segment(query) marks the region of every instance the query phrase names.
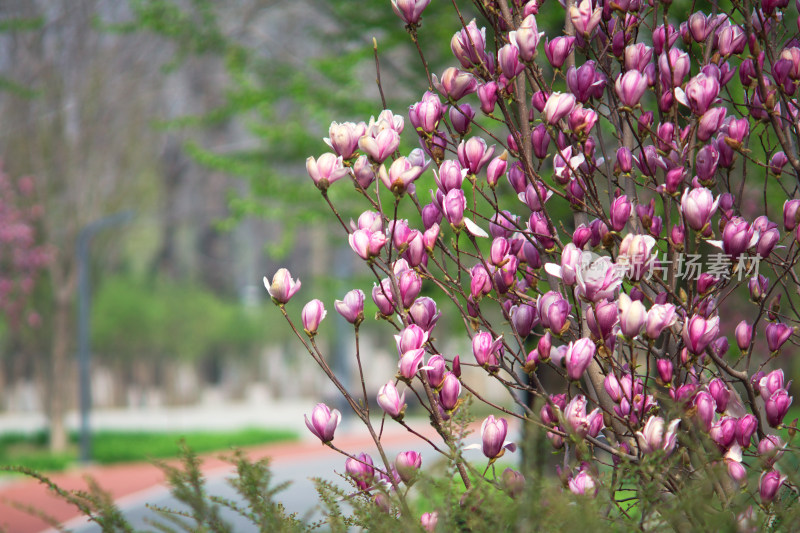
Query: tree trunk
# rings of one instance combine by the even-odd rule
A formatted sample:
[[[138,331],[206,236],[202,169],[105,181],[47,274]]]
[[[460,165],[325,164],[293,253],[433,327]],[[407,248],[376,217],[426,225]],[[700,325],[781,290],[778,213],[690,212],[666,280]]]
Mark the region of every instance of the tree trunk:
[[[61,257],[55,257],[50,266],[51,281],[53,286],[54,302],[53,333],[49,366],[46,383],[47,410],[49,419],[50,438],[49,443],[50,452],[62,453],[66,450],[68,442],[64,418],[68,408],[70,379],[68,359],[71,345],[72,306],[77,282],[76,268],[69,261],[74,257],[68,253]],[[72,250],[72,245],[64,248]]]

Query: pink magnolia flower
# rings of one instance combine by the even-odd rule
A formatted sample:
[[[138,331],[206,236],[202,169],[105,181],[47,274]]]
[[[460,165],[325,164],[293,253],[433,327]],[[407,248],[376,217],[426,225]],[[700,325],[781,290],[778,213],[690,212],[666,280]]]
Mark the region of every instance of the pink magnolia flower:
[[[373,284],[372,297],[374,302],[378,308],[380,314],[387,316],[394,314],[394,308],[391,281],[389,278],[385,278],[378,286],[377,282]]]
[[[469,174],[478,174],[490,161],[495,151],[495,146],[487,147],[486,141],[479,137],[470,137],[469,139],[460,143],[457,150],[458,157],[462,167],[468,170]]]
[[[470,69],[474,66],[478,66],[482,64],[487,68],[493,70],[490,57],[485,53],[486,41],[486,28],[477,29],[476,20],[472,19],[466,27],[455,33],[451,40],[451,49],[454,55],[465,69]]]
[[[553,40],[545,40],[545,53],[552,66],[557,69],[563,65],[573,48],[576,38],[573,36],[562,36],[554,38]]]
[[[471,105],[466,103],[455,106],[451,106],[448,113],[453,128],[461,135],[465,135],[469,133],[470,127],[475,115],[475,111]]]
[[[383,232],[383,219],[381,215],[374,211],[364,211],[359,217],[357,223],[354,223],[351,219],[350,224],[351,228],[354,232],[357,229],[366,230],[372,232]]]
[[[710,190],[700,187],[701,188],[685,189],[681,201],[681,210],[688,226],[696,231],[701,231],[710,221],[711,217],[716,211],[719,202],[719,198],[715,200]]]
[[[594,308],[590,307],[586,310],[586,321],[590,331],[599,339],[606,339],[614,332],[614,328],[619,322],[619,311],[617,308],[617,302],[605,300],[601,300],[595,303]]]
[[[747,482],[747,471],[742,463],[742,454],[741,449],[738,444],[733,444],[728,450],[723,458],[727,468],[729,476],[738,484],[743,487]]]
[[[359,229],[348,235],[348,240],[351,247],[362,259],[369,260],[379,255],[381,250],[388,241],[388,237],[383,232],[379,231],[374,232],[367,230]]]
[[[593,2],[590,0],[583,0],[576,6],[570,6],[569,15],[575,28],[576,32],[585,36],[589,36],[599,24],[602,16],[602,7],[593,8]]]
[[[426,532],[432,533],[436,530],[436,526],[438,522],[438,512],[427,512],[422,514],[420,521],[423,528]]]
[[[324,191],[333,183],[346,176],[350,173],[349,169],[343,166],[342,156],[337,156],[332,153],[324,153],[316,161],[313,157],[309,157],[306,162],[307,171],[317,187]]]
[[[411,324],[402,330],[401,330],[399,334],[394,336],[397,345],[399,356],[411,350],[414,350],[422,348],[429,338],[427,332],[422,328],[415,324]]]
[[[315,335],[321,322],[325,317],[327,313],[322,302],[317,299],[313,299],[305,305],[301,313],[301,317],[304,329],[307,334],[311,336]]]
[[[455,160],[446,160],[440,164],[438,172],[434,171],[434,175],[435,181],[438,187],[445,195],[451,190],[456,189],[460,189],[467,172],[466,170],[462,169],[460,163]]]
[[[501,475],[501,485],[512,498],[516,498],[523,493],[525,486],[525,479],[522,474],[510,468],[506,468]]]
[[[672,304],[654,304],[648,312],[645,331],[648,337],[652,339],[657,339],[663,330],[672,326],[677,320],[676,307]]]
[[[776,498],[778,491],[787,478],[786,476],[782,476],[778,471],[773,469],[774,470],[765,471],[760,478],[759,485],[759,492],[761,499],[764,504],[767,504],[771,502]]]
[[[341,413],[335,409],[331,410],[328,406],[323,403],[319,403],[312,409],[311,421],[306,414],[305,419],[306,425],[311,432],[319,438],[323,443],[327,443],[333,440],[335,431],[341,420]]]
[[[361,453],[353,458],[348,458],[345,462],[345,469],[347,474],[353,479],[360,490],[368,490],[372,484],[375,472],[372,459],[367,453]]]
[[[264,284],[273,301],[277,304],[286,304],[300,288],[301,284],[300,280],[293,280],[289,271],[285,268],[281,268],[274,274],[271,284],[264,276]]]
[[[402,195],[423,172],[423,167],[415,165],[408,158],[401,156],[394,161],[387,172],[385,166],[381,165],[378,172],[379,177],[382,183],[395,194]]]
[[[757,384],[760,394],[764,397],[768,397],[780,389],[784,389],[784,374],[782,369],[776,369],[760,379]]]
[[[511,321],[518,334],[523,338],[527,337],[538,323],[538,318],[536,315],[536,311],[535,306],[528,304],[513,305],[510,311]]]
[[[571,131],[576,134],[585,133],[589,133],[597,122],[599,115],[594,110],[575,106],[577,108],[568,116],[568,126]]]
[[[780,426],[788,410],[792,403],[793,399],[788,393],[787,389],[779,389],[772,394],[765,402],[765,413],[768,424],[772,427],[776,427]]]
[[[662,53],[659,58],[659,67],[661,79],[665,85],[679,88],[687,74],[689,73],[691,66],[691,61],[688,54],[676,48],[670,48],[668,53]]]
[[[459,228],[464,224],[464,212],[466,208],[466,198],[462,189],[452,189],[445,196],[442,207],[444,215],[448,222],[454,227]]]
[[[398,475],[402,481],[408,485],[414,480],[421,466],[422,461],[421,456],[417,451],[407,451],[405,452],[400,452],[397,456],[394,465]]]
[[[703,12],[699,11],[691,14],[687,22],[687,29],[691,36],[696,42],[701,43],[705,41],[713,29],[713,16],[706,16]]]
[[[766,466],[770,467],[783,456],[785,445],[779,436],[775,435],[767,435],[759,441],[757,448],[758,454],[761,460]]]
[[[731,392],[720,378],[715,378],[709,382],[708,387],[709,392],[715,400],[716,410],[719,413],[724,413],[730,400]]]
[[[653,48],[642,42],[630,45],[625,48],[624,56],[625,68],[627,70],[636,70],[643,73],[648,65],[650,65],[653,54]]]
[[[722,236],[722,248],[725,253],[736,259],[748,249],[756,244],[758,240],[758,236],[750,224],[742,218],[737,216],[730,219],[725,226]]]
[[[617,77],[615,84],[615,90],[622,104],[627,107],[632,108],[637,105],[646,91],[648,86],[646,77],[642,73],[637,70],[629,70]]]
[[[626,195],[620,195],[613,200],[610,207],[609,216],[613,231],[620,231],[624,228],[628,221],[631,213],[633,209],[630,201]]]
[[[747,36],[742,27],[736,24],[728,23],[720,28],[717,33],[717,46],[721,55],[726,57],[735,54],[743,52],[745,46],[747,42]]]
[[[698,139],[705,142],[718,132],[722,126],[727,113],[727,110],[723,107],[714,107],[705,112],[700,119],[698,125]]]
[[[368,134],[366,134],[359,139],[359,148],[365,152],[371,160],[377,163],[383,163],[393,153],[397,150],[400,142],[400,135],[393,129],[388,127],[377,132],[374,137]]]
[[[391,0],[392,7],[395,14],[403,20],[407,25],[415,25],[419,23],[423,11],[429,4],[431,0]]]
[[[577,281],[576,276],[576,272],[582,257],[583,251],[579,249],[572,243],[568,243],[562,250],[561,261],[560,276],[563,282],[567,285],[574,285]]]
[[[498,61],[497,63],[506,79],[512,80],[525,69],[525,65],[520,60],[518,47],[513,43],[509,43],[498,49]]]
[[[369,125],[367,127],[367,134],[374,137],[376,133],[388,128],[394,130],[398,135],[402,133],[404,128],[404,121],[403,116],[394,114],[390,109],[385,109],[378,115],[378,119],[376,120],[371,117]]]
[[[497,356],[501,349],[502,345],[502,336],[493,339],[491,333],[485,331],[481,331],[474,336],[472,340],[473,353],[478,364],[485,367],[494,366],[498,364]]]
[[[751,324],[744,320],[742,320],[737,326],[735,330],[735,336],[737,344],[740,350],[744,351],[748,348],[751,342],[753,333],[753,328]]]
[[[548,98],[543,111],[543,115],[546,121],[550,124],[556,124],[563,118],[573,111],[576,106],[576,99],[574,95],[567,93],[553,92]]]
[[[361,122],[357,124],[352,122],[337,123],[334,120],[329,127],[329,137],[324,140],[334,151],[338,155],[343,159],[350,159],[355,153],[358,147],[359,140],[366,132],[367,127],[365,123]]]
[[[736,430],[736,440],[740,447],[746,448],[750,446],[751,439],[758,426],[758,419],[752,414],[749,413],[738,419]]]
[[[709,436],[717,445],[721,451],[727,450],[735,441],[737,423],[735,418],[726,416],[713,423],[709,431]]]
[[[565,299],[561,298],[552,302],[544,311],[546,314],[540,317],[541,323],[556,335],[562,335],[569,327],[568,317],[571,309],[570,303]]]
[[[621,293],[618,302],[620,318],[619,324],[621,332],[624,336],[632,339],[640,334],[645,325],[647,318],[647,312],[643,304],[638,300],[632,300],[626,293]]]
[[[452,372],[446,372],[442,382],[439,397],[442,408],[446,411],[451,411],[457,407],[462,388],[461,384],[457,376]]]
[[[586,161],[584,153],[578,153],[574,156],[572,146],[568,146],[564,149],[559,151],[554,155],[553,164],[555,177],[557,182],[563,185],[569,184],[573,182],[573,177],[576,171]],[[571,118],[577,112],[574,110],[569,113]]]
[[[572,66],[567,70],[566,79],[568,88],[571,93],[575,95],[578,101],[585,103],[592,97],[598,98],[602,97],[603,92],[606,82],[605,75],[598,71],[594,61],[590,60],[577,68]]]
[[[417,325],[429,334],[435,326],[441,313],[437,308],[436,302],[431,297],[422,297],[416,299],[409,309],[408,314],[410,322]]]
[[[657,369],[659,376],[663,383],[668,384],[672,382],[673,376],[673,366],[672,362],[668,359],[657,359]]]
[[[353,174],[357,183],[363,188],[366,189],[375,179],[375,173],[366,155],[360,155],[353,165]]]
[[[596,302],[602,299],[614,299],[614,294],[616,290],[622,283],[622,276],[610,257],[605,256],[596,259],[592,262],[582,262],[576,273],[577,289],[577,294],[589,301]]]
[[[765,329],[765,335],[770,352],[778,352],[782,346],[794,332],[794,328],[785,324],[778,322],[769,322]]]
[[[712,395],[706,391],[701,391],[695,396],[694,401],[698,418],[702,424],[702,426],[706,431],[710,430],[714,419],[716,408],[716,404]]]
[[[490,414],[484,421],[481,428],[482,446],[482,450],[485,456],[492,460],[496,459],[503,455],[506,449],[514,452],[517,446],[512,442],[506,440],[508,428],[507,421],[503,418],[496,418]]]
[[[450,67],[443,72],[440,82],[434,73],[433,78],[433,82],[434,86],[441,94],[454,100],[459,100],[467,95],[475,92],[478,86],[478,82],[472,74],[460,70],[454,67]]]
[[[598,491],[598,487],[594,477],[590,474],[588,463],[583,463],[579,469],[578,473],[570,477],[568,481],[568,489],[574,494],[580,496],[586,496],[595,497]]]
[[[524,61],[530,61],[536,56],[536,49],[540,40],[544,36],[544,32],[539,32],[536,20],[534,14],[530,14],[525,17],[517,30],[509,33],[509,40],[516,45],[519,50],[520,58]]]
[[[565,359],[567,374],[570,380],[576,381],[580,379],[584,372],[591,362],[596,352],[596,344],[590,339],[585,337],[574,342],[570,342],[565,355]]]
[[[685,322],[682,334],[684,342],[691,352],[695,354],[701,354],[709,344],[712,341],[719,335],[719,317],[716,316],[710,319],[706,319],[700,315],[692,315],[692,317]]]
[[[405,397],[405,392],[399,394],[396,387],[392,381],[388,382],[380,388],[377,397],[377,401],[381,408],[390,416],[395,419],[402,418],[406,406]]]
[[[502,176],[506,173],[508,152],[504,151],[500,156],[494,158],[487,166],[487,183],[494,189]]]
[[[360,323],[364,317],[363,313],[365,294],[359,289],[354,289],[346,294],[343,300],[335,300],[334,306],[337,312],[349,322],[352,324]]]
[[[572,431],[578,438],[582,439],[589,435],[593,437],[597,436],[603,427],[603,417],[600,408],[596,408],[587,416],[586,410],[587,404],[585,397],[582,395],[576,395],[567,405],[563,415],[566,422],[570,427]]]
[[[411,380],[420,369],[420,365],[422,364],[425,351],[423,347],[419,349],[411,350],[403,354],[398,363],[400,374],[405,380]]]
[[[428,369],[426,373],[429,383],[433,388],[438,390],[442,384],[445,374],[447,370],[444,358],[440,354],[436,354],[428,359],[427,365]]]
[[[720,88],[719,80],[715,77],[707,75],[701,72],[690,80],[686,86],[685,92],[678,88],[675,91],[676,99],[690,108],[696,115],[701,116],[708,110],[719,94]]]
[[[418,273],[411,269],[401,271],[397,277],[398,288],[401,302],[404,308],[408,309],[413,304],[421,289],[422,281]]]
[[[671,454],[676,445],[677,440],[677,428],[680,423],[680,419],[675,419],[671,421],[665,433],[664,429],[665,421],[662,417],[653,416],[649,418],[642,431],[636,432],[637,441],[643,454],[650,454],[659,449],[665,451],[667,455]]]
[[[442,104],[438,96],[430,91],[426,91],[421,100],[409,107],[409,119],[412,125],[418,132],[433,133],[437,128],[448,106]]]
[[[651,273],[652,266],[655,258],[652,254],[656,241],[651,235],[629,234],[621,241],[617,262],[623,269],[629,279],[636,281],[640,280]]]
[[[482,264],[476,264],[470,271],[471,280],[470,283],[470,290],[472,298],[476,298],[490,293],[492,289],[491,277],[485,268]]]

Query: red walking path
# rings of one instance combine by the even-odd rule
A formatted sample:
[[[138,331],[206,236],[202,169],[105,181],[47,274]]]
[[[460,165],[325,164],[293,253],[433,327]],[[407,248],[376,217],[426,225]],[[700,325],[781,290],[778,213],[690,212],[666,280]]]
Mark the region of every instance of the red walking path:
[[[0,530],[9,533],[37,533],[50,529],[51,525],[41,517],[23,509],[37,509],[61,523],[74,519],[80,515],[74,506],[61,499],[46,485],[34,479],[20,478],[6,481],[0,487]],[[87,476],[93,479],[116,500],[162,485],[165,481],[164,473],[152,464],[144,462],[106,466],[93,466],[78,468],[49,476],[52,481],[64,490],[84,490],[88,489]],[[306,457],[320,458],[328,454],[332,457],[341,457],[338,453],[314,440],[276,444],[244,449],[251,461],[270,456],[275,460],[297,460]],[[351,452],[372,448],[373,444],[367,432],[362,430],[355,434],[337,436],[333,443],[338,447]],[[384,433],[381,441],[386,446],[402,446],[406,443],[419,445],[422,441],[400,428]],[[218,471],[231,465],[223,459],[225,451],[202,455],[203,462],[202,471],[207,472]],[[440,442],[429,425],[422,433],[436,442]]]

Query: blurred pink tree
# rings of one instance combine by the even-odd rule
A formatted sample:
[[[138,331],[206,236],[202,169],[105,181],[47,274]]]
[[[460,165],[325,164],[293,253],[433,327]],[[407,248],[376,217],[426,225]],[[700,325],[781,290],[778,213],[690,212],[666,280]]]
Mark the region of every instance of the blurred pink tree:
[[[40,273],[47,266],[49,255],[47,246],[41,242],[38,224],[42,214],[42,207],[36,200],[36,185],[33,177],[27,176],[14,180],[0,166],[0,310],[10,329],[15,330],[26,324],[31,327],[37,327],[40,322],[39,314],[35,310],[30,308],[30,298]]]

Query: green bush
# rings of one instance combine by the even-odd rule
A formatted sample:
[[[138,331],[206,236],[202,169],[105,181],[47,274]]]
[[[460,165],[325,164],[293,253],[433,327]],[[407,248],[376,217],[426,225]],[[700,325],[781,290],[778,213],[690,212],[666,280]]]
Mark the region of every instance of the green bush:
[[[187,360],[194,360],[210,354],[242,354],[261,344],[269,338],[263,324],[264,311],[261,307],[245,308],[239,302],[224,300],[203,287],[185,283],[158,282],[146,283],[130,277],[111,277],[100,285],[93,303],[92,323],[93,345],[96,352],[109,357],[119,356],[129,359],[145,357],[175,357]]]

